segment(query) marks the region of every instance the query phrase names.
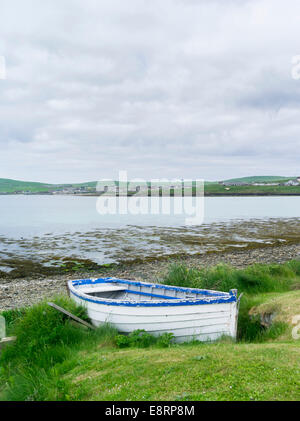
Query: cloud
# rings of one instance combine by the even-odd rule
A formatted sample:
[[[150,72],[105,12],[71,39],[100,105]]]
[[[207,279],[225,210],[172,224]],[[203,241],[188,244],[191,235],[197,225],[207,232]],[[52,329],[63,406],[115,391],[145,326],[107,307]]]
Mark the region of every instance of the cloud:
[[[286,5],[279,0],[233,0],[226,2],[218,0],[168,0],[160,1],[132,0],[128,3],[120,0],[54,0],[36,1],[2,0],[0,22],[0,55],[6,56],[7,80],[0,80],[0,177],[16,178],[50,182],[83,181],[117,176],[119,169],[126,169],[130,178],[176,177],[216,179],[253,174],[293,175],[298,173],[300,82],[291,78],[291,58],[299,53],[299,2],[292,0]]]

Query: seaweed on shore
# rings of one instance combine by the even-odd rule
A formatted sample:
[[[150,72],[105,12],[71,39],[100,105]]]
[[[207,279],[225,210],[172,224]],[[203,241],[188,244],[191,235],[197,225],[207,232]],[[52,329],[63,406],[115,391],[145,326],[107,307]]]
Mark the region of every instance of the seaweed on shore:
[[[97,229],[86,232],[69,233],[36,237],[19,240],[0,236],[0,279],[11,279],[54,276],[58,274],[99,272],[104,273],[116,267],[131,267],[135,265],[166,261],[193,257],[200,258],[211,254],[249,252],[257,250],[266,250],[282,246],[297,246],[300,242],[300,229],[299,218],[292,218],[280,219],[273,218],[264,220],[255,219],[246,221],[241,220],[206,224],[200,226],[164,227],[151,226],[147,227],[131,226],[115,229]]]
[[[102,271],[106,271],[116,265],[114,264],[106,264],[100,265],[88,259],[82,259],[65,257],[55,260],[51,259],[49,262],[46,258],[42,263],[40,262],[27,259],[7,259],[0,261],[0,265],[7,266],[11,268],[10,272],[0,271],[0,279],[13,279],[24,278],[45,277],[69,273],[89,272]]]

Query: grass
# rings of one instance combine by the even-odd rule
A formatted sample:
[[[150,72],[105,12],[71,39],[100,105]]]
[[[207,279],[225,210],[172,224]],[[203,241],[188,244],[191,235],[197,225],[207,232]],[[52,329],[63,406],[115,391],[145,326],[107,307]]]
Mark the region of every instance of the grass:
[[[162,282],[166,284],[205,289],[212,289],[226,291],[233,289],[248,293],[252,295],[267,292],[282,292],[287,291],[294,287],[300,286],[300,261],[294,260],[283,264],[257,264],[251,265],[244,269],[237,269],[229,265],[221,264],[211,267],[199,269],[189,268],[185,265],[180,263],[174,263],[170,265],[168,273]]]
[[[13,193],[19,191],[41,192],[45,192],[48,191],[48,187],[49,185],[43,183],[22,181],[7,179],[0,178],[0,193]]]
[[[251,183],[255,183],[259,182],[260,183],[279,182],[284,182],[293,179],[297,178],[295,177],[291,177],[273,176],[252,176],[248,177],[244,177],[231,179],[229,179],[223,181],[230,182],[240,182]]]
[[[75,184],[52,184],[36,182],[21,181],[17,180],[7,179],[0,178],[0,193],[11,193],[20,192],[41,193],[45,193],[54,190],[58,188],[71,187],[90,187],[95,188],[97,183],[95,182],[91,182]]]
[[[300,195],[300,186],[256,186],[252,185],[240,186],[224,186],[217,183],[210,183],[205,185],[205,195],[220,195],[224,196],[241,195],[294,195]]]
[[[219,400],[300,400],[300,370],[299,366],[300,350],[299,341],[292,343],[238,344],[227,343],[174,345],[162,350],[152,346],[145,349],[134,348],[118,349],[99,340],[97,344],[86,346],[82,349],[73,349],[68,358],[64,362],[54,364],[49,371],[36,366],[19,372],[1,397],[10,400],[104,400],[108,401],[119,400]]]
[[[205,181],[205,195],[224,195],[228,196],[233,195],[291,195],[300,195],[300,186],[256,186],[252,185],[244,186],[233,186],[227,187],[222,185],[215,181],[211,182]],[[49,184],[45,183],[31,182],[0,178],[0,193],[9,193],[9,194],[18,192],[45,193],[58,189],[68,187],[89,187],[95,190],[97,183],[95,181],[83,183],[63,184]],[[239,182],[239,181],[248,183],[259,182],[282,182],[287,181],[296,177],[264,176],[259,176],[255,177],[247,177],[229,180],[229,182]],[[120,187],[125,187],[125,184],[117,182],[107,181],[106,184],[109,185],[116,183],[120,185]],[[168,185],[171,183],[153,183],[153,185]],[[186,189],[186,195],[192,193],[192,189]],[[177,195],[182,190],[180,189],[175,191]],[[133,188],[134,182],[131,187]]]
[[[10,311],[3,313],[9,321],[9,332],[17,336],[17,340],[13,346],[6,347],[2,352],[0,358],[0,394],[1,400],[59,400],[64,398],[64,382],[60,379],[61,373],[66,367],[70,368],[74,362],[77,366],[77,360],[73,358],[82,347],[86,350],[94,345],[105,344],[113,344],[113,340],[118,332],[110,326],[105,325],[94,331],[73,324],[61,313],[48,306],[46,300],[28,309],[22,311],[21,316],[16,318],[16,312]],[[88,320],[85,310],[74,303],[66,297],[54,297],[53,301],[79,317]],[[51,393],[53,389],[51,385],[53,385],[55,392]]]
[[[65,377],[68,384],[68,394],[71,400],[294,400],[300,399],[299,384],[299,377],[300,371],[298,363],[300,355],[300,347],[292,344],[238,344],[219,343],[209,344],[175,345],[162,351],[158,349],[150,348],[145,350],[133,349],[122,351],[111,349],[105,349],[100,353],[96,351],[89,354],[79,353],[80,365],[72,369]]]
[[[237,344],[228,338],[222,338],[218,342],[205,344],[195,341],[188,344],[173,344],[171,334],[156,338],[143,331],[137,331],[126,337],[107,324],[93,331],[72,323],[62,314],[51,308],[44,302],[27,309],[14,310],[3,313],[8,323],[8,332],[18,337],[15,344],[4,349],[0,357],[0,400],[18,401],[29,400],[39,401],[54,400],[293,400],[300,400],[300,341],[291,339],[290,320],[300,309],[300,261],[292,261],[281,265],[253,265],[241,270],[224,265],[203,269],[189,268],[181,264],[171,265],[164,282],[177,285],[225,290],[236,288],[245,293],[241,301],[239,317],[239,338]],[[83,307],[78,307],[66,297],[56,297],[53,301],[87,321],[87,316]],[[262,327],[260,316],[276,312],[276,317],[270,327]]]
[[[239,341],[245,343],[263,343],[269,341],[280,340],[284,338],[291,338],[291,328],[287,321],[274,320],[270,326],[264,326],[262,323],[262,313],[258,311],[254,314],[250,312],[253,308],[258,307],[264,302],[272,299],[273,294],[268,293],[266,294],[261,294],[254,296],[245,295],[242,299],[240,306],[239,313],[238,329],[237,336]]]

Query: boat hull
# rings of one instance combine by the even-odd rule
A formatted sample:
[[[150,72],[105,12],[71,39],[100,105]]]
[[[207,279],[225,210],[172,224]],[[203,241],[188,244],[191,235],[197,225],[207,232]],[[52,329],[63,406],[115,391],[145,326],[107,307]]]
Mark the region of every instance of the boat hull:
[[[153,335],[157,336],[167,333],[173,333],[175,342],[185,342],[193,340],[206,341],[213,341],[225,335],[236,338],[237,302],[235,301],[194,305],[184,305],[140,306],[110,305],[94,302],[79,295],[70,289],[71,298],[78,304],[86,307],[88,315],[94,325],[98,326],[104,323],[109,323],[116,327],[119,332],[127,334],[141,328]]]

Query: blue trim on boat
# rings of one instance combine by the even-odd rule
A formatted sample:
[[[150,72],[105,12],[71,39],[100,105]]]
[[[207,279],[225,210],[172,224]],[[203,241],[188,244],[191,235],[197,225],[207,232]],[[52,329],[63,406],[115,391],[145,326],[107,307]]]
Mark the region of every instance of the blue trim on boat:
[[[99,278],[94,280],[90,279],[76,280],[72,282],[73,286],[84,285],[96,284],[103,283],[116,283],[127,284],[136,286],[140,287],[141,286],[151,288],[164,289],[172,291],[180,291],[193,293],[212,296],[223,296],[227,294],[236,295],[232,290],[227,293],[220,292],[216,291],[192,288],[180,287],[171,286],[167,285],[159,284],[144,283],[135,281],[125,280],[113,278],[107,277],[109,278]]]
[[[154,307],[177,306],[197,305],[216,304],[229,303],[237,301],[237,295],[235,290],[231,290],[229,293],[225,293],[213,291],[176,287],[172,287],[163,285],[143,283],[132,281],[123,280],[111,278],[100,278],[95,280],[88,279],[86,280],[78,280],[70,282],[73,287],[83,285],[105,283],[120,283],[148,287],[156,287],[162,289],[176,290],[181,291],[190,292],[195,294],[199,293],[210,297],[200,299],[196,298],[192,300],[188,299],[172,297],[168,297],[168,301],[162,301],[158,302],[150,301],[139,301],[141,302],[134,301],[122,300],[104,299],[100,297],[88,297],[87,294],[80,293],[80,287],[77,292],[75,288],[69,289],[71,293],[82,300],[99,304],[114,306],[141,307]],[[130,291],[128,292],[137,293],[141,293],[141,295],[150,295],[147,293],[142,293],[139,291]]]
[[[146,301],[142,302],[134,302],[117,300],[109,300],[111,301],[100,299],[96,299],[96,297],[92,298],[88,298],[84,294],[79,294],[71,290],[70,292],[82,300],[99,304],[114,306],[142,307],[156,307],[177,306],[198,305],[213,304],[217,304],[235,302],[236,300],[234,296],[230,296],[222,298],[209,300],[201,299],[203,300],[197,299],[192,301],[186,300],[178,300],[170,302],[150,302]]]

